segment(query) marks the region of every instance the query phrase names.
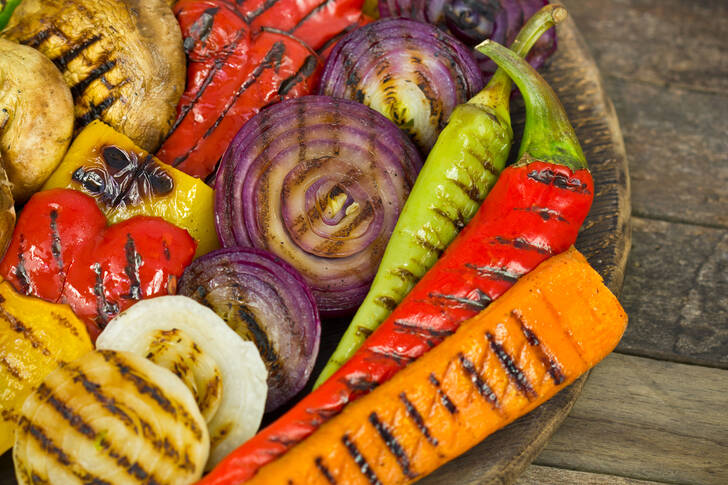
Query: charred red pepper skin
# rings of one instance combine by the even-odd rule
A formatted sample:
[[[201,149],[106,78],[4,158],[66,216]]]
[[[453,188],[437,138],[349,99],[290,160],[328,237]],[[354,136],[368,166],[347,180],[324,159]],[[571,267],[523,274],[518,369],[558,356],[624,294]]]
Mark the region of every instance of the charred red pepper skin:
[[[53,189],[35,194],[23,208],[11,241],[11,249],[0,264],[0,275],[9,281],[20,293],[36,296],[55,303],[68,303],[76,315],[84,321],[93,342],[111,318],[141,299],[175,292],[178,279],[195,254],[196,242],[187,232],[157,217],[138,216],[108,227],[105,218],[92,197],[72,189]]]
[[[514,284],[522,276],[552,255],[563,252],[575,242],[579,230],[590,209],[594,192],[593,180],[587,169],[572,170],[566,166],[540,161],[506,168],[474,218],[451,244],[441,258],[347,363],[331,377],[289,411],[227,457],[200,484],[238,483],[252,477],[257,470],[309,435],[349,403],[391,378],[396,372],[453,333],[461,323],[477,314]]]
[[[275,102],[312,93],[317,83],[323,63],[321,54],[328,51],[340,34],[362,22],[362,0],[341,0],[322,3],[318,0],[253,0],[234,3],[222,0],[183,0],[175,4],[174,11],[180,23],[188,59],[188,74],[187,87],[178,107],[178,117],[157,155],[163,161],[191,175],[205,179],[213,173],[217,163],[232,139],[242,125],[264,107]]]

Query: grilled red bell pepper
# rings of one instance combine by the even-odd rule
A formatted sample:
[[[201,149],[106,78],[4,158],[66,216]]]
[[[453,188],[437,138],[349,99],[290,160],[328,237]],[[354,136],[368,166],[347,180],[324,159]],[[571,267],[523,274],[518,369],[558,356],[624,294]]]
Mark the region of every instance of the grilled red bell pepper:
[[[84,321],[93,342],[111,318],[140,299],[175,292],[178,279],[195,254],[196,242],[187,232],[157,217],[138,216],[108,227],[104,216],[92,197],[72,189],[54,189],[36,193],[23,208],[14,232],[8,252],[0,264],[0,275],[12,283],[16,290],[26,295],[33,295],[52,302],[68,303],[76,315]]]
[[[259,468],[282,454],[340,411],[346,405],[392,377],[396,372],[453,333],[462,322],[474,316],[513,285],[518,279],[550,256],[563,252],[575,242],[580,227],[589,212],[594,192],[593,182],[580,146],[563,108],[551,89],[526,62],[514,55],[507,55],[507,62],[501,63],[501,54],[493,54],[494,58],[516,82],[526,101],[527,118],[519,162],[505,169],[473,219],[450,245],[441,258],[348,362],[319,387],[288,412],[240,447],[219,464],[201,483],[208,484],[237,483],[250,478]],[[563,378],[557,366],[552,366],[551,377],[559,383]]]
[[[222,0],[182,0],[175,4],[174,11],[181,25],[188,62],[187,88],[178,106],[178,117],[157,155],[161,160],[191,175],[204,178],[210,175],[233,137],[246,121],[267,105],[289,98],[310,94],[316,86],[322,65],[321,53],[328,49],[342,31],[346,31],[362,19],[361,8],[363,0],[343,0],[322,2],[318,0],[252,0],[233,3]]]

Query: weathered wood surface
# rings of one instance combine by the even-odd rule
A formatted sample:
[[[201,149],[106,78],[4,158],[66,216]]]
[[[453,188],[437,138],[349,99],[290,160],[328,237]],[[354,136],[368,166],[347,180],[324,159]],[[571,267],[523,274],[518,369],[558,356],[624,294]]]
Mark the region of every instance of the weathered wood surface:
[[[728,373],[724,370],[616,354],[612,354],[592,370],[591,376],[569,417],[553,436],[541,455],[536,460],[537,464],[679,484],[724,484],[728,483],[728,380]]]
[[[673,361],[693,363],[728,368],[728,230],[673,223],[633,217],[633,243],[621,300],[630,317],[630,324],[618,348],[622,352]],[[728,426],[728,410],[726,410],[726,426]]]
[[[597,474],[563,469],[536,465],[531,465],[526,470],[516,481],[514,485],[564,485],[568,484],[591,485],[664,485],[663,482],[645,481],[611,475]]]

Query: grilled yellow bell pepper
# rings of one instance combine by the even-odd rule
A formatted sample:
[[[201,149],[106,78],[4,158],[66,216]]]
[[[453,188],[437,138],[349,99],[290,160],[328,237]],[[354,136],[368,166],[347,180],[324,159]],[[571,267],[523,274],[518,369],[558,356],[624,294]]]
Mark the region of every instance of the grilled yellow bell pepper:
[[[43,379],[61,363],[71,361],[92,350],[93,346],[84,323],[75,316],[68,305],[52,303],[33,297],[24,296],[16,292],[9,282],[3,281],[0,285],[0,455],[13,446],[17,415],[25,399]]]
[[[60,165],[47,181],[43,188],[69,188],[81,191],[95,198],[98,204],[111,224],[139,215],[157,216],[188,231],[198,244],[196,257],[219,248],[214,222],[214,201],[213,190],[202,181],[186,174],[160,161],[155,157],[137,146],[127,137],[98,120],[91,123],[77,136]]]

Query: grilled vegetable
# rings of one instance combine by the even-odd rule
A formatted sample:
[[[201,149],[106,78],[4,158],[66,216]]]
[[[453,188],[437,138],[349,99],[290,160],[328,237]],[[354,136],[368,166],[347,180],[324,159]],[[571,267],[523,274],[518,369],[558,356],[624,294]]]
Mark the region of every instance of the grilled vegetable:
[[[449,33],[469,47],[473,47],[484,39],[490,39],[502,44],[508,45],[513,41],[522,25],[539,9],[548,4],[548,0],[440,0],[434,1],[412,0],[382,0],[378,3],[381,17],[401,16],[432,24]],[[539,68],[556,50],[556,32],[552,30],[543,35],[538,41],[527,59],[535,68]],[[483,72],[489,77],[496,71],[497,66],[484,55],[476,53],[476,58]]]
[[[372,286],[341,341],[315,384],[320,385],[356,351],[369,333],[378,327],[410,291],[416,283],[435,262],[461,229],[473,217],[503,168],[510,151],[513,135],[510,123],[509,102],[512,84],[505,72],[500,70],[482,91],[467,103],[457,107],[428,157],[389,241]],[[550,5],[531,18],[519,34],[512,47],[518,55],[525,56],[536,41],[547,29],[566,18],[566,11],[562,6]]]
[[[43,55],[31,48],[0,38],[0,159],[11,183],[12,196],[22,203],[40,187],[60,162],[68,147],[73,131],[73,103],[70,91],[58,69]]]
[[[322,315],[347,313],[361,302],[373,277],[385,246],[421,165],[421,160],[415,147],[395,125],[377,112],[352,101],[324,96],[308,96],[276,104],[261,112],[239,132],[225,155],[216,180],[216,225],[222,246],[253,246],[271,251],[295,267],[311,287]]]
[[[97,119],[87,127],[77,136],[61,164],[44,185],[44,189],[64,187],[79,190],[95,198],[110,223],[116,223],[137,215],[156,216],[187,230],[197,242],[197,256],[202,255],[219,247],[214,225],[214,199],[213,190],[201,181],[161,162],[144,150],[138,147],[127,137]]]
[[[625,329],[627,317],[617,300],[582,256],[573,249],[543,263],[484,311],[464,324],[455,334],[402,370],[389,381],[347,408],[302,443],[277,460],[262,468],[248,483],[323,483],[409,483],[424,476],[478,443],[488,435],[543,403],[605,357],[616,345]],[[283,447],[274,440],[284,438],[264,432],[234,452],[200,483],[205,484],[239,483],[250,478],[259,464],[271,460],[265,453],[256,453],[256,447],[265,441],[267,448]],[[308,411],[321,416],[336,413],[339,409],[314,407]],[[285,436],[286,440],[301,440],[301,431]],[[300,405],[312,404],[308,397]]]
[[[0,275],[9,280],[18,291],[27,295],[34,295],[53,302],[66,302],[85,323],[93,341],[110,319],[140,299],[175,292],[177,280],[193,258],[196,244],[186,231],[158,218],[138,216],[108,227],[93,198],[75,190],[65,189],[53,189],[37,193],[29,200],[21,214],[6,256],[0,264]]]
[[[211,308],[242,338],[253,342],[257,347],[268,370],[268,392],[266,410],[271,411],[283,404],[302,389],[309,377],[318,354],[321,326],[318,313],[313,296],[298,272],[284,262],[267,252],[249,248],[230,248],[216,251],[196,260],[186,269],[179,286],[179,293],[190,297]]]
[[[105,350],[90,352],[50,373],[24,403],[20,414],[13,453],[16,477],[20,485],[43,483],[82,484],[175,483],[190,484],[201,476],[209,450],[208,432],[191,393],[176,375],[144,358],[130,353]]]
[[[428,24],[401,18],[393,19],[380,20],[353,31],[341,39],[333,49],[325,66],[319,87],[320,94],[358,101],[381,113],[405,131],[425,155],[429,152],[456,106],[466,101],[483,87],[482,75],[469,50],[453,37]]]
[[[13,444],[16,421],[24,400],[45,377],[50,372],[61,363],[73,360],[93,349],[91,342],[84,325],[73,313],[68,306],[49,303],[37,298],[22,296],[15,291],[10,283],[3,281],[0,285],[0,350],[0,394],[0,455],[8,450]]]
[[[12,186],[8,179],[7,174],[3,166],[2,152],[0,150],[0,256],[4,256],[6,250],[10,242],[12,235],[16,219],[16,212],[14,206],[14,200],[12,192]]]
[[[285,99],[311,93],[320,67],[319,57],[306,44],[290,34],[280,31],[254,31],[246,22],[246,17],[230,2],[219,0],[182,0],[175,5],[175,12],[181,24],[187,54],[190,62],[187,87],[178,108],[178,115],[170,134],[157,154],[161,160],[193,176],[205,178],[212,173],[229,143],[244,124],[264,106]]]
[[[14,10],[21,1],[22,0],[3,0],[0,4],[0,30],[6,25],[8,21]]]
[[[206,422],[210,437],[210,455],[206,468],[211,468],[231,451],[255,434],[260,424],[265,406],[267,387],[266,382],[267,374],[265,366],[255,345],[240,338],[210,309],[185,296],[162,296],[137,303],[114,318],[99,336],[96,343],[97,349],[123,350],[145,357],[175,373],[194,394],[198,406]]]
[[[80,130],[95,119],[101,119],[133,140],[136,144],[149,151],[157,149],[174,121],[175,109],[184,89],[185,75],[185,62],[179,26],[165,0],[24,0],[18,7],[3,33],[4,37],[38,49],[52,60],[62,72],[75,100],[76,129]]]

